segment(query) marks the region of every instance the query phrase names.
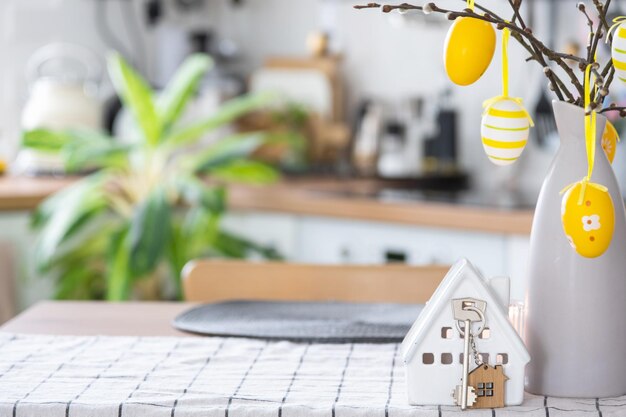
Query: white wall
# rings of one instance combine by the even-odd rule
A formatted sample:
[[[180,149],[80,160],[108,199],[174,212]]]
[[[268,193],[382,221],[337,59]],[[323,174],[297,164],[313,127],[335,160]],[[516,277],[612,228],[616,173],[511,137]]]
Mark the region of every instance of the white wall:
[[[366,97],[375,97],[395,103],[420,95],[433,95],[447,87],[452,87],[455,102],[460,110],[460,152],[462,164],[473,173],[478,183],[487,186],[497,185],[512,177],[521,178],[523,185],[536,192],[549,163],[551,154],[531,145],[517,165],[509,168],[497,168],[488,162],[480,145],[479,128],[483,100],[500,93],[501,72],[499,46],[492,64],[484,77],[475,84],[465,88],[453,86],[446,78],[441,58],[444,39],[450,23],[438,15],[422,16],[408,25],[398,14],[386,15],[374,10],[356,11],[352,7],[356,0],[244,0],[241,7],[233,7],[230,0],[207,0],[204,12],[181,17],[168,10],[168,28],[177,25],[216,28],[221,35],[237,42],[241,48],[242,58],[238,65],[245,74],[262,65],[264,57],[271,55],[306,55],[305,38],[311,31],[319,29],[332,30],[335,39],[334,46],[345,55],[345,71],[350,109],[354,115],[354,104]],[[61,40],[81,43],[103,54],[109,47],[95,31],[96,19],[100,18],[95,7],[96,0],[3,0],[0,4],[0,80],[0,153],[11,154],[15,147],[20,110],[27,96],[24,75],[25,60],[36,48],[50,41]],[[510,50],[511,94],[523,97],[529,109],[533,109],[541,85],[545,85],[545,80],[538,65],[523,63],[525,52],[512,40]],[[559,44],[567,38],[584,39],[584,22],[576,11],[573,2],[563,1],[558,7],[560,25],[557,30]],[[145,66],[153,78],[158,76],[157,62],[177,62],[176,52],[170,52],[155,59],[163,45],[157,43],[162,34],[147,32],[140,22],[137,29],[144,31],[149,61]],[[129,0],[107,0],[110,20],[117,35],[124,40],[129,39],[129,29],[123,18]],[[544,35],[550,26],[558,21],[549,22],[545,11],[547,2],[539,1],[537,6],[535,32]],[[506,16],[507,2],[492,2],[494,10]],[[455,8],[462,6],[458,0],[439,0],[441,6]],[[144,0],[132,0],[135,9],[139,10]],[[111,89],[104,88],[103,97]]]

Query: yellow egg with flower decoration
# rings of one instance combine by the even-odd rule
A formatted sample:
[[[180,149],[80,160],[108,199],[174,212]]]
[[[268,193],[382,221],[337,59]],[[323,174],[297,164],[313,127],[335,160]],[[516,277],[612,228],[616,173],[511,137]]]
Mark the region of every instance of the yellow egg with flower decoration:
[[[490,23],[470,17],[461,17],[456,19],[449,30],[445,41],[444,54],[444,63],[446,72],[451,81],[462,86],[467,86],[477,81],[484,73],[490,64],[494,55],[496,38],[495,31]]]
[[[567,239],[577,253],[586,258],[594,258],[602,255],[609,248],[613,235],[615,220],[614,206],[611,197],[606,188],[598,184],[586,183],[584,193],[581,197],[583,182],[578,182],[567,190],[563,196],[561,212],[563,228]]]
[[[532,121],[519,99],[507,98],[500,99],[495,99],[491,104],[487,104],[484,111],[481,124],[481,135],[483,147],[488,157],[494,164],[503,166],[512,164],[519,158],[525,148],[528,141],[530,127],[532,126]]]
[[[612,163],[614,159],[616,150],[617,142],[619,142],[619,137],[618,133],[613,124],[608,121],[607,120],[605,129],[602,136],[601,145],[610,163]]]
[[[626,83],[626,21],[622,20],[620,24],[618,20],[612,31],[614,29],[611,50],[611,55],[613,64],[615,69],[616,77],[623,82]]]

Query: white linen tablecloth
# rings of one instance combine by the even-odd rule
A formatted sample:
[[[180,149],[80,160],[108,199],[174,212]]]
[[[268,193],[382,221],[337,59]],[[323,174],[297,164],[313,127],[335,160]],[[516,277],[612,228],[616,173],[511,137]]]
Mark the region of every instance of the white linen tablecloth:
[[[626,397],[595,400],[574,400],[528,396],[523,406],[492,410],[475,410],[464,412],[455,407],[409,406],[406,399],[404,371],[397,344],[301,344],[229,338],[98,337],[41,336],[0,333],[0,415],[13,417],[130,416],[217,416],[224,417],[257,416],[289,417],[296,416],[399,416],[513,416],[520,417],[597,416],[601,417],[626,416]]]

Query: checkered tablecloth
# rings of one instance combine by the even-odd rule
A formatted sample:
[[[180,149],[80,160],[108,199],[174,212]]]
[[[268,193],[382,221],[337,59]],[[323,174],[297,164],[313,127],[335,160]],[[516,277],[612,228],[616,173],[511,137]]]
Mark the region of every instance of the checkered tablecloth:
[[[475,410],[462,413],[458,408],[429,406],[414,407],[407,405],[403,366],[397,344],[339,344],[335,345],[301,344],[230,338],[95,337],[65,337],[0,334],[0,416],[60,416],[146,416],[214,416],[227,417],[250,416],[382,416],[542,416],[626,416],[626,397],[596,400],[571,400],[528,396],[523,406],[494,410]]]

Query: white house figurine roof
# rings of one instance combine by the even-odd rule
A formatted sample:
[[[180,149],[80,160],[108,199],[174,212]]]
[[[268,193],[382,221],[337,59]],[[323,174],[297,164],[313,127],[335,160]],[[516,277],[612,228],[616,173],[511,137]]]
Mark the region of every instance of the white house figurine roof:
[[[429,329],[442,314],[451,315],[451,299],[465,297],[471,297],[483,300],[487,302],[486,316],[491,328],[496,329],[504,334],[510,352],[517,355],[517,360],[527,363],[531,358],[523,342],[509,321],[508,316],[508,307],[509,301],[508,286],[502,286],[502,280],[498,277],[487,282],[467,259],[461,259],[451,268],[413,325],[403,341],[401,348],[404,362],[408,363],[419,350],[426,337]]]

